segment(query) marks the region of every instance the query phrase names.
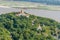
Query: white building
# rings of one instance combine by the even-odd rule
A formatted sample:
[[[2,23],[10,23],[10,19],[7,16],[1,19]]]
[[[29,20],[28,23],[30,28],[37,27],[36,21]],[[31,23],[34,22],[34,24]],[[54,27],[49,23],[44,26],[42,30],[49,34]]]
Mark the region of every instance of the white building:
[[[24,14],[26,13],[22,10],[17,14],[15,15],[18,16],[22,16],[20,15],[24,16],[29,17],[29,14]]]
[[[37,29],[38,30],[42,30],[42,26],[41,28],[40,23]]]

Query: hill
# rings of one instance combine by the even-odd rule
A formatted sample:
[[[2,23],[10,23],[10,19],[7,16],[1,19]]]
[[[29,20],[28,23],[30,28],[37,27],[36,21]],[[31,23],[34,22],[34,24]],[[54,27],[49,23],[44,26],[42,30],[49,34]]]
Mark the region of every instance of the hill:
[[[56,40],[60,39],[60,23],[59,23],[54,20],[47,18],[40,17],[28,14],[25,12],[25,14],[19,14],[19,12],[11,12],[13,13],[9,13],[0,15],[0,40]]]

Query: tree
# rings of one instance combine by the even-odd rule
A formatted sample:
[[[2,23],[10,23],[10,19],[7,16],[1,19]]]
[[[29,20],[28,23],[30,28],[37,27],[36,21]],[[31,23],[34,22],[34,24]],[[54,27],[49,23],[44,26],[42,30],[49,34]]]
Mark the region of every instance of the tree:
[[[0,40],[12,40],[11,36],[9,31],[8,31],[4,28],[0,27]]]

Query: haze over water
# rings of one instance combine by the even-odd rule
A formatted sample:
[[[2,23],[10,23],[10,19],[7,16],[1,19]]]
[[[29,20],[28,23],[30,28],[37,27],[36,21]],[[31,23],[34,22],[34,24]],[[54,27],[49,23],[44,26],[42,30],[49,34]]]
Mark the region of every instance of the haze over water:
[[[32,2],[41,3],[49,5],[60,5],[60,0],[6,0],[9,1],[21,1]],[[5,0],[3,0],[3,1],[4,1]]]
[[[49,18],[53,19],[59,22],[60,22],[60,11],[56,11],[46,10],[34,9],[22,9],[24,11],[30,14],[32,14],[38,16]],[[21,9],[10,8],[1,8],[0,6],[0,14],[3,14],[11,12],[17,12],[21,10]]]

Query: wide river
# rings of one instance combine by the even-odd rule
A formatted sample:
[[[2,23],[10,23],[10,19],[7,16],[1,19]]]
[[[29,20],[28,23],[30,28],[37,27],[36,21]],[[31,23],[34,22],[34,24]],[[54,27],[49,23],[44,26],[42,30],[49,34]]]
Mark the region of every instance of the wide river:
[[[24,11],[30,14],[32,14],[38,16],[49,18],[53,19],[59,22],[60,22],[60,11],[55,11],[47,10],[35,9],[22,9]],[[21,9],[11,8],[4,8],[0,7],[0,14],[2,14],[12,12],[17,12],[21,10]]]

